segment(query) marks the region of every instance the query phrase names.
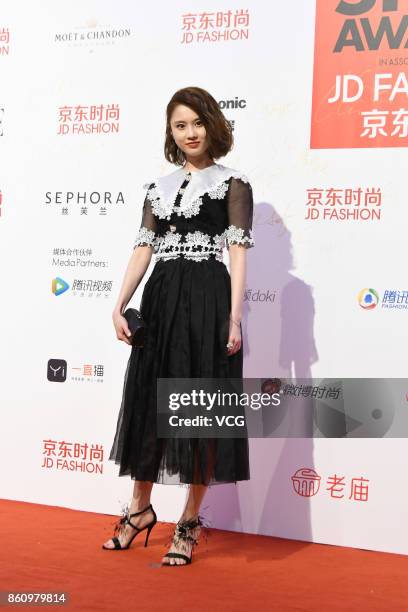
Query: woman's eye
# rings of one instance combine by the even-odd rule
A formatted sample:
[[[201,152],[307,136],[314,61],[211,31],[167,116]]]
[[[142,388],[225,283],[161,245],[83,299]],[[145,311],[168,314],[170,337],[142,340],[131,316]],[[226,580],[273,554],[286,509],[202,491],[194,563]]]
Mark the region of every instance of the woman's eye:
[[[184,124],[179,124],[175,127],[177,127],[177,129],[183,129],[185,127]],[[202,121],[196,121],[195,124],[197,126],[203,126]]]

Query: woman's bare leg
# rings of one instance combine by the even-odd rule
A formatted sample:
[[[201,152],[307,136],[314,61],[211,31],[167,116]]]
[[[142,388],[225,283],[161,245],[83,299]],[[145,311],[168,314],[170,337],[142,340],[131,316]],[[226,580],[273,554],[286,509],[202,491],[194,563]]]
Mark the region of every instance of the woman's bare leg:
[[[132,499],[129,508],[129,514],[140,511],[149,506],[150,502],[151,491],[153,486],[153,482],[147,481],[135,481],[134,484]],[[139,528],[142,528],[153,520],[153,514],[150,509],[142,514],[131,519],[132,524]],[[127,524],[126,523],[117,535],[118,538],[122,547],[126,546],[130,538],[135,532],[131,525]],[[104,545],[108,548],[114,548],[114,544],[110,538]]]
[[[189,520],[198,516],[199,510],[204,496],[206,492],[208,487],[205,485],[190,485],[189,492],[185,507],[183,512],[179,520]]]

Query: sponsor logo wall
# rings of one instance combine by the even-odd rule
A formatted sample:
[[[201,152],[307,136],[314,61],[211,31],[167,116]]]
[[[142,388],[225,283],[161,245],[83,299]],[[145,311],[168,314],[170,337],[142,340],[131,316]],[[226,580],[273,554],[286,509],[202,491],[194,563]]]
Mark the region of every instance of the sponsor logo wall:
[[[403,0],[328,0],[263,3],[251,0],[244,5],[216,0],[206,4],[164,3],[118,7],[112,0],[102,0],[97,7],[85,1],[73,15],[51,0],[21,5],[5,0],[0,21],[0,280],[2,289],[0,369],[3,441],[0,450],[1,472],[1,497],[116,514],[130,498],[131,480],[117,477],[118,467],[108,460],[117,420],[129,347],[116,339],[111,314],[140,223],[146,181],[175,169],[163,159],[165,106],[176,89],[190,85],[203,86],[213,94],[234,130],[235,149],[219,162],[243,171],[249,176],[255,196],[254,233],[257,248],[249,250],[243,326],[246,377],[259,378],[404,378],[407,329],[402,320],[408,307],[408,291],[405,282],[407,208],[405,186],[408,116],[407,45],[408,3]],[[251,481],[208,489],[205,511],[213,527],[408,554],[408,536],[404,528],[408,499],[403,486],[407,465],[404,438],[333,438],[327,426],[318,438],[251,439]],[[153,499],[161,520],[176,521],[184,501],[185,488],[156,486]],[[150,269],[130,304],[138,307]],[[393,522],[389,521],[389,499],[393,500]]]

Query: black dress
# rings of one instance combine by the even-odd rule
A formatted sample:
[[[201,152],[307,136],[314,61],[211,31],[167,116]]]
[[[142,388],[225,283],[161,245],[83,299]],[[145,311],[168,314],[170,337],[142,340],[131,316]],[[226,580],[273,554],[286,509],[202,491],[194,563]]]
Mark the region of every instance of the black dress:
[[[142,221],[135,245],[152,245],[156,260],[152,272],[144,287],[139,311],[149,327],[143,348],[132,348],[125,375],[122,403],[119,413],[116,432],[109,459],[120,465],[119,476],[130,475],[132,479],[168,484],[211,484],[233,482],[250,479],[247,438],[181,439],[158,438],[156,432],[156,378],[228,378],[242,378],[243,349],[228,357],[226,346],[228,339],[231,302],[231,277],[222,259],[224,245],[239,244],[246,248],[254,246],[252,234],[253,199],[251,186],[244,174],[215,163],[206,169],[188,173],[183,168],[144,186],[148,189],[144,203]]]

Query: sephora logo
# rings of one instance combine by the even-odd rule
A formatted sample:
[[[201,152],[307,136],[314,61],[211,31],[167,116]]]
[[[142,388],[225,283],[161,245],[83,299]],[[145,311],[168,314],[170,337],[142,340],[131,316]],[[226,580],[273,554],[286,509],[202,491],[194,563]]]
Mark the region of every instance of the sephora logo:
[[[52,203],[55,204],[79,204],[83,205],[90,204],[124,204],[125,202],[123,193],[119,191],[118,193],[94,191],[90,192],[85,191],[81,192],[72,192],[69,191],[65,192],[46,192],[45,197],[45,203],[48,204]]]

